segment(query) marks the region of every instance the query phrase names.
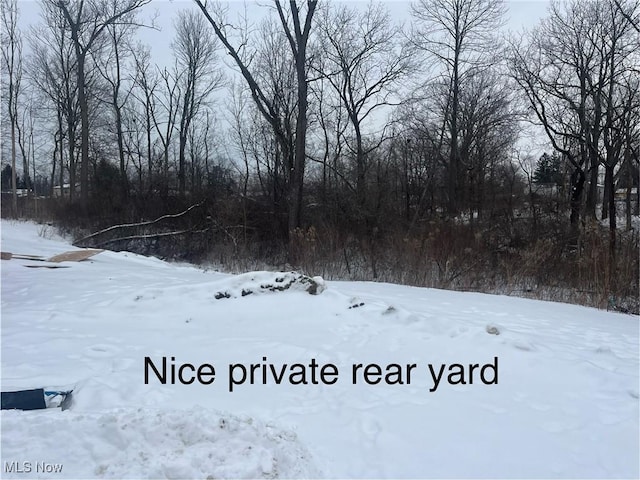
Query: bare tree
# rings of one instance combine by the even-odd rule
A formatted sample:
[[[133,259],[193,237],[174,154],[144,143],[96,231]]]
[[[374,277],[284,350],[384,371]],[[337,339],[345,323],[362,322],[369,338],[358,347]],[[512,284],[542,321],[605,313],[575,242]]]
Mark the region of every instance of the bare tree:
[[[216,43],[209,30],[204,17],[193,11],[188,10],[179,12],[178,17],[175,23],[176,35],[173,45],[178,67],[183,73],[180,78],[179,86],[182,98],[181,102],[180,121],[178,133],[179,145],[179,165],[178,170],[179,194],[184,196],[186,187],[186,151],[188,139],[190,135],[193,121],[214,90],[220,87],[223,76],[220,70],[216,65]]]
[[[395,95],[400,80],[410,73],[412,53],[398,44],[397,39],[401,37],[399,27],[392,24],[388,11],[380,4],[370,4],[366,10],[359,12],[354,8],[343,6],[327,8],[320,22],[320,28],[322,32],[322,49],[326,58],[321,66],[315,69],[327,79],[339,97],[341,106],[345,109],[355,137],[355,146],[349,146],[355,155],[356,165],[356,183],[357,199],[361,209],[365,204],[365,177],[367,170],[367,155],[377,148],[384,139],[384,135],[380,135],[380,140],[372,142],[369,148],[364,146],[365,123],[379,111],[381,107],[397,104],[399,97]]]
[[[2,0],[1,6],[2,28],[2,57],[5,82],[3,82],[3,96],[6,100],[11,132],[11,163],[12,175],[11,179],[12,193],[12,214],[16,217],[18,213],[17,206],[16,155],[16,138],[18,126],[18,101],[22,76],[22,41],[20,33],[17,27],[18,13],[17,0]],[[27,175],[28,170],[22,174]]]
[[[132,91],[132,95],[136,100],[136,105],[131,108],[139,113],[130,112],[132,116],[137,119],[134,128],[143,130],[145,146],[135,145],[138,152],[144,150],[146,158],[146,171],[148,179],[148,191],[150,195],[158,188],[161,195],[166,199],[169,193],[170,173],[170,154],[172,149],[174,136],[177,130],[178,115],[181,107],[180,96],[180,84],[183,75],[176,63],[170,68],[161,68],[151,64],[151,54],[147,47],[139,45],[134,49],[133,56],[135,71],[133,75],[135,87]]]
[[[511,151],[518,137],[518,113],[514,107],[513,81],[510,85],[507,78],[489,70],[481,70],[470,76],[460,89],[459,121],[460,133],[459,147],[460,171],[459,185],[463,187],[459,197],[459,206],[468,209],[472,226],[476,215],[481,217],[489,196],[494,191],[486,192],[486,183],[495,184],[496,172],[502,161],[511,157]],[[495,202],[491,202],[492,214]]]
[[[77,138],[80,120],[75,53],[71,42],[65,34],[65,22],[62,14],[56,6],[49,3],[43,3],[43,14],[44,24],[34,28],[31,37],[31,54],[28,63],[28,71],[31,82],[44,96],[47,101],[44,104],[55,113],[57,128],[53,139],[59,143],[57,151],[59,159],[58,183],[60,187],[60,194],[64,194],[65,172],[69,173],[69,198],[74,199],[77,174]],[[65,150],[67,159],[65,164]]]
[[[158,84],[158,80],[151,69],[149,49],[141,45],[134,49],[133,55],[135,67],[134,81],[136,86],[141,92],[132,91],[134,96],[143,109],[142,122],[144,126],[144,132],[147,167],[148,185],[148,191],[150,195],[153,191],[153,133],[154,125],[153,114],[156,108],[156,89]]]
[[[599,168],[604,159],[605,169],[610,168],[607,182],[612,190],[612,171],[618,160],[620,129],[619,120],[626,117],[620,115],[625,96],[620,92],[620,81],[634,72],[631,54],[637,44],[630,35],[630,23],[611,0],[586,3],[574,1],[563,4],[551,4],[550,14],[532,33],[528,43],[517,40],[512,43],[510,59],[512,74],[524,92],[537,121],[544,129],[555,149],[564,155],[573,167],[571,194],[571,222],[576,237],[583,201],[583,192],[587,186],[586,214],[594,219],[597,197],[597,185]]]
[[[46,0],[59,8],[65,19],[67,28],[73,44],[76,57],[77,78],[81,123],[81,159],[80,172],[81,202],[86,207],[88,199],[89,181],[89,107],[87,92],[86,65],[87,56],[108,27],[115,24],[132,24],[136,22],[135,17],[136,10],[152,1],[150,0]]]
[[[501,25],[504,12],[504,6],[502,0],[419,0],[411,9],[416,22],[416,31],[412,33],[416,46],[424,50],[441,67],[449,85],[447,114],[449,135],[449,156],[447,181],[448,193],[448,210],[454,214],[458,209],[460,164],[459,149],[459,126],[460,88],[466,77],[492,62],[493,58],[486,52],[496,52],[494,32]]]
[[[276,7],[284,30],[287,36],[295,62],[298,95],[297,102],[298,109],[296,121],[295,153],[291,185],[291,194],[289,218],[289,232],[300,226],[304,175],[306,159],[306,148],[308,97],[307,59],[307,47],[310,36],[312,20],[317,6],[317,0],[307,0],[306,14],[303,23],[300,17],[300,8],[295,0],[290,0],[290,6],[289,13],[291,18],[287,19],[280,2],[276,0]],[[290,20],[293,25],[291,29]]]
[[[317,135],[316,140],[317,145],[310,157],[312,160],[321,165],[321,202],[326,207],[323,211],[329,220],[335,223],[339,209],[330,207],[337,205],[339,196],[337,187],[340,182],[344,183],[350,191],[355,192],[356,188],[349,179],[342,171],[342,160],[346,157],[344,153],[347,148],[345,144],[346,134],[349,127],[349,121],[345,109],[341,107],[340,100],[336,98],[335,89],[326,77],[320,75],[314,83],[312,90],[314,98],[313,119],[318,127],[313,129]],[[314,69],[319,72],[326,71],[324,64],[326,59],[325,55],[317,55],[314,61]]]
[[[163,196],[166,197],[169,191],[169,155],[172,139],[175,132],[178,112],[180,103],[179,92],[179,81],[181,74],[175,65],[172,71],[166,68],[159,71],[159,86],[155,91],[155,95],[156,101],[160,108],[152,108],[150,114],[163,149],[162,158],[162,173],[161,188]]]
[[[129,196],[129,185],[127,171],[127,156],[125,152],[125,135],[123,129],[123,112],[129,100],[134,84],[126,75],[126,62],[132,55],[132,42],[136,25],[129,23],[115,23],[107,26],[106,33],[108,44],[102,49],[91,52],[95,64],[101,76],[108,86],[108,97],[104,100],[113,111],[116,142],[117,142],[121,189],[121,195],[124,200]]]
[[[274,222],[285,235],[289,228],[287,214],[290,208],[289,198],[291,193],[292,175],[295,158],[295,139],[297,103],[295,62],[294,64],[286,37],[279,25],[279,21],[272,17],[266,17],[259,26],[260,44],[256,49],[252,63],[256,73],[256,77],[266,95],[270,100],[272,107],[277,114],[282,127],[283,137],[274,144],[273,136],[264,136],[268,124],[262,119],[252,114],[252,122],[257,130],[261,132],[260,141],[255,146],[256,152],[261,151],[257,172],[260,176],[260,183],[266,195],[273,202]]]
[[[317,0],[307,0],[305,9],[299,6],[297,1],[290,0],[289,9],[285,10],[279,0],[275,0],[276,9],[291,50],[295,65],[297,84],[297,107],[295,145],[290,169],[288,226],[290,232],[300,225],[305,164],[306,160],[306,146],[308,98],[308,71],[307,48],[311,33],[312,21],[317,5]],[[203,0],[194,0],[212,26],[216,34],[238,67],[250,90],[257,107],[274,132],[276,138],[285,152],[288,150],[286,133],[284,132],[281,119],[271,100],[266,96],[263,87],[256,81],[255,72],[250,71],[250,59],[244,58],[241,54],[245,46],[235,47],[231,44],[225,23],[221,20],[214,19],[211,11]]]

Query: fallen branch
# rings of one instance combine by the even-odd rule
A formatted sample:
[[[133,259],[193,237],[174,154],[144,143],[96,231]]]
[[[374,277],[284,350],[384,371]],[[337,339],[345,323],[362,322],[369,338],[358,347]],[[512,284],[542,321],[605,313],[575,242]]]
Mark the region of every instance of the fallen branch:
[[[115,225],[81,238],[72,243],[75,246],[80,246],[80,243],[95,237],[111,231],[123,228],[138,227],[152,225],[163,220],[171,218],[177,218],[186,214],[193,209],[202,206],[204,201],[191,206],[181,213],[164,215],[152,221],[141,222],[137,223]],[[103,245],[111,241],[107,241],[97,244],[97,246]],[[160,234],[155,236],[161,236]]]
[[[205,233],[210,229],[197,230],[187,229],[187,230],[167,232],[154,234],[149,234],[133,235],[107,240],[96,244],[96,246],[102,246],[120,241],[139,240],[164,237],[181,235],[189,233]]]

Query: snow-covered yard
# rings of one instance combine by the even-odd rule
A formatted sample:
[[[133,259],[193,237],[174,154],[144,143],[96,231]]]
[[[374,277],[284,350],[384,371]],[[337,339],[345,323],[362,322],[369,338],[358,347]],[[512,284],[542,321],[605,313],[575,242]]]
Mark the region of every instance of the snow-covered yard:
[[[293,276],[264,272],[232,276],[131,254],[106,251],[83,262],[63,262],[58,269],[24,267],[47,263],[16,259],[2,261],[2,391],[40,387],[74,389],[74,404],[70,410],[2,411],[2,478],[278,478],[305,477],[356,478],[639,478],[639,318],[582,307],[506,297],[360,282],[329,282],[314,295],[307,293],[305,283],[292,282],[291,288],[262,288],[287,284]],[[35,224],[2,221],[2,251],[49,256],[75,248]]]

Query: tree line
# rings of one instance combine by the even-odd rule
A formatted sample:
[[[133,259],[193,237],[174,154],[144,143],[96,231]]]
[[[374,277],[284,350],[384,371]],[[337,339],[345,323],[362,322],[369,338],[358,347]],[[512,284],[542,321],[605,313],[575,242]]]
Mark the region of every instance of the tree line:
[[[395,262],[385,254],[426,256],[436,285],[462,288],[461,279],[511,262],[525,263],[522,252],[540,252],[550,232],[568,276],[588,277],[588,290],[632,292],[637,259],[626,279],[618,266],[638,242],[632,231],[632,216],[639,214],[638,175],[640,144],[640,8],[636,0],[552,1],[542,21],[526,31],[505,33],[506,7],[501,0],[419,0],[411,4],[409,22],[395,22],[386,3],[353,4],[312,0],[250,5],[261,15],[231,15],[225,3],[196,1],[176,14],[169,62],[154,64],[151,47],[140,42],[139,30],[155,28],[155,18],[148,16],[150,0],[40,0],[41,22],[24,33],[18,26],[18,1],[2,0],[3,136],[3,192],[8,185],[9,214],[19,215],[18,175],[36,197],[49,197],[50,209],[88,229],[147,220],[202,204],[202,212],[189,221],[198,238],[179,247],[210,252],[212,244],[228,243],[237,257],[242,249],[297,266],[325,259],[379,279]],[[607,255],[602,264],[582,265],[592,248]],[[545,183],[558,187],[543,194],[537,185]],[[410,283],[434,284],[416,274]],[[603,219],[609,223],[606,241],[601,237]],[[525,140],[532,131],[538,138],[538,146]],[[463,254],[468,249],[487,253],[477,256]],[[619,213],[625,215],[625,227],[617,224]]]

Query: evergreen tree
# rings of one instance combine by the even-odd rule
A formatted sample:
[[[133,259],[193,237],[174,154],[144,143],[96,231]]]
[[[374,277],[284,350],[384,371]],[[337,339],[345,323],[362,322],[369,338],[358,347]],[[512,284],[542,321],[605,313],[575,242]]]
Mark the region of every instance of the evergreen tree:
[[[544,153],[537,162],[533,175],[533,181],[537,184],[545,184],[562,185],[562,177],[561,160],[558,154],[551,155]]]
[[[6,164],[0,173],[0,178],[1,190],[4,192],[8,192],[12,191],[11,180],[12,173],[12,169],[10,164]],[[16,180],[19,186],[20,179],[17,175]]]

